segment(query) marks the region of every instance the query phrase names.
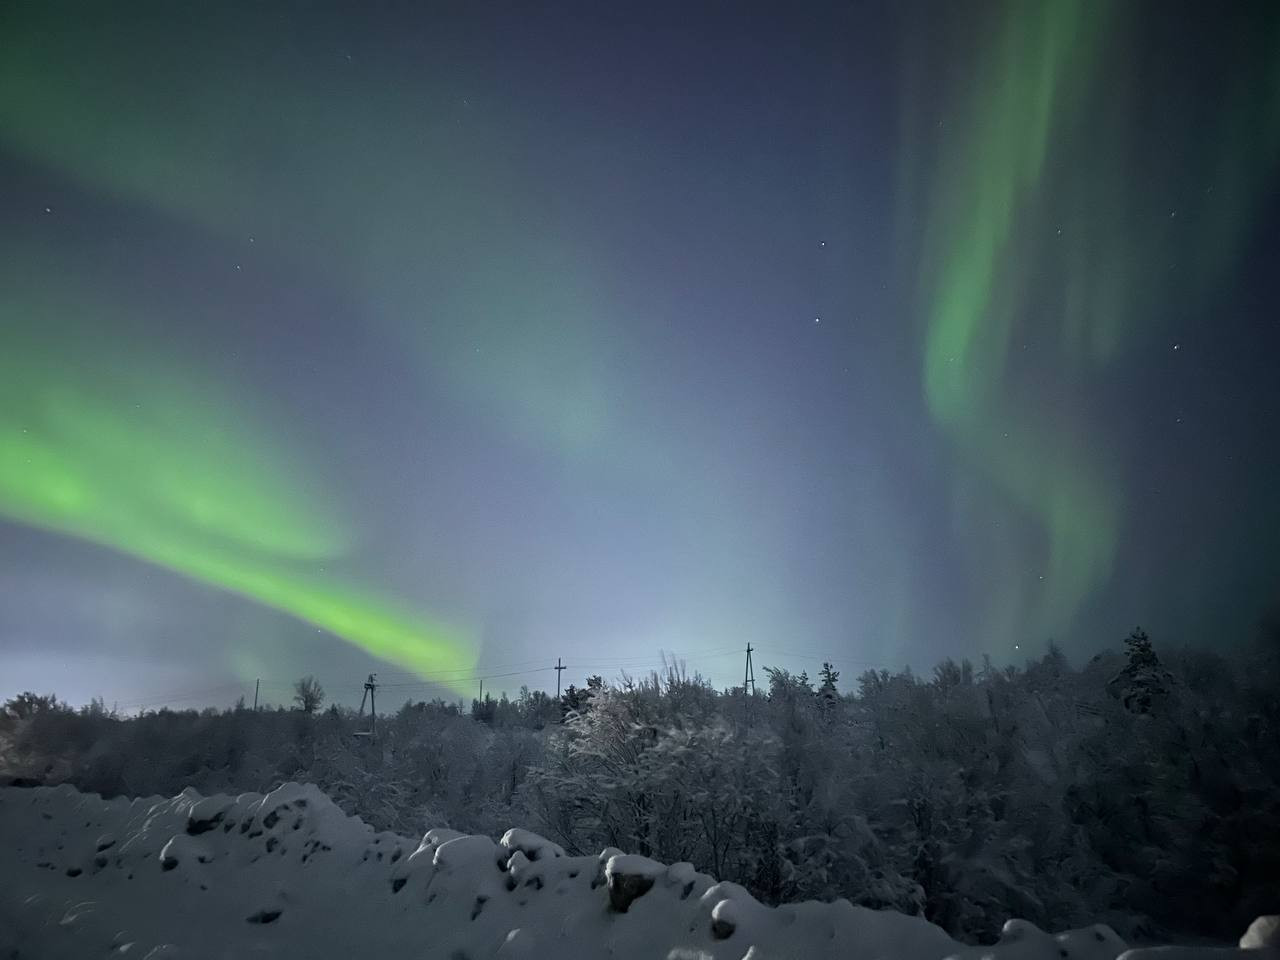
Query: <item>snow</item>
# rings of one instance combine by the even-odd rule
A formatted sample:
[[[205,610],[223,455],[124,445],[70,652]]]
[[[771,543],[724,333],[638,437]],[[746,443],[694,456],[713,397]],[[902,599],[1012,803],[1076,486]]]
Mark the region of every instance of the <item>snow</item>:
[[[1241,939],[1240,946],[1247,949],[1269,948],[1280,949],[1280,916],[1265,916],[1255,919]]]
[[[315,786],[289,783],[268,794],[202,797],[190,789],[173,798],[105,799],[65,787],[0,790],[0,955],[9,958],[191,958],[395,956],[471,960],[526,957],[703,960],[842,957],[857,960],[1115,960],[1126,944],[1104,925],[1052,935],[1022,921],[1011,921],[995,945],[967,948],[921,918],[857,907],[845,901],[765,907],[734,883],[718,883],[686,862],[667,865],[610,848],[595,856],[569,856],[561,847],[527,830],[511,829],[499,840],[436,829],[417,841],[373,829],[344,814]],[[1149,950],[1131,951],[1128,960],[1209,960],[1205,949],[1176,948],[1157,957]],[[1261,925],[1251,937],[1265,952],[1243,955],[1259,960],[1274,950],[1275,928]],[[1243,953],[1213,950],[1215,960]]]
[[[665,873],[668,867],[646,857],[636,855],[616,854],[608,858],[606,865],[606,877],[611,879],[632,876],[648,879],[655,879]]]
[[[530,831],[518,828],[510,828],[503,836],[500,841],[500,845],[507,850],[520,852],[530,860],[538,860],[546,858],[556,858],[566,856],[563,848]]]
[[[1056,934],[1046,933],[1031,923],[1016,919],[1005,922],[998,945],[1016,949],[1019,960],[1077,960],[1081,958],[1116,957],[1127,949],[1125,942],[1108,926],[1100,924],[1088,928]],[[992,952],[988,947],[973,947],[954,955],[954,960],[982,960]]]

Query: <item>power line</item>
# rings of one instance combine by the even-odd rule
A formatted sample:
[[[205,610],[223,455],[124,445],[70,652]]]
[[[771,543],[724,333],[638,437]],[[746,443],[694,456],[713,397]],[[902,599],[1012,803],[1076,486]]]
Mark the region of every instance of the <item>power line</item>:
[[[542,663],[541,658],[495,664],[488,670],[471,667],[436,670],[415,674],[405,671],[398,671],[403,675],[413,678],[400,681],[378,683],[379,688],[413,687],[430,685],[436,682],[463,683],[486,679],[498,679],[514,676],[539,674],[557,669],[553,666],[530,666],[526,669],[511,669]],[[736,653],[732,647],[720,650],[700,653],[685,657],[672,656],[668,661],[658,657],[642,655],[610,658],[594,657],[563,664],[564,669],[581,668],[638,667],[704,660]],[[258,686],[281,689],[292,689],[297,680],[257,678]],[[333,690],[362,689],[345,683],[335,683],[330,685]],[[209,691],[240,686],[240,683],[231,683]],[[156,698],[137,698],[134,702],[151,702]],[[176,699],[184,694],[174,694],[170,699]],[[193,696],[205,691],[196,691]]]
[[[738,647],[726,650],[685,656],[672,656],[665,659],[651,656],[614,660],[599,659],[575,660],[575,664],[581,666],[593,665],[598,666],[641,666],[654,663],[664,663],[670,665],[693,661],[698,661],[728,656],[735,656],[741,652]]]
[[[885,669],[898,669],[900,668],[880,661],[874,661],[845,657],[836,657],[792,650],[783,650],[779,648],[754,648],[761,652],[767,652],[777,656],[824,662],[829,662],[833,665],[854,665]]]
[[[117,708],[129,709],[163,705],[210,696],[221,692],[233,690],[245,690],[246,684],[235,682],[195,691],[171,694],[165,694],[114,702]]]
[[[421,673],[410,671],[393,671],[404,677],[410,677],[410,680],[396,682],[404,682],[404,684],[418,684],[425,680],[432,680],[436,677],[447,678],[457,675],[463,676],[472,675],[478,670],[474,665],[470,667],[456,667],[445,669],[435,669]],[[540,657],[535,659],[523,660],[511,660],[511,662],[494,664],[493,669],[505,669],[511,667],[522,667],[545,661]],[[379,686],[394,686],[394,684],[379,684]]]
[[[527,676],[540,673],[544,673],[556,669],[548,666],[539,668],[497,673],[474,673],[470,676],[449,678],[448,683],[466,683],[492,679],[499,679],[516,676]],[[424,680],[391,684],[379,684],[380,687],[391,688],[421,687],[437,685],[435,680],[424,679]]]
[[[407,691],[439,685],[453,686],[514,677],[533,677],[557,670],[555,666],[533,666],[546,661],[536,659],[496,663],[490,672],[473,666],[439,670],[420,674],[399,670],[400,675],[414,678],[391,682],[379,682],[377,687]],[[558,661],[562,670],[617,670],[624,673],[649,668],[660,669],[684,663],[702,661],[733,655],[737,652],[732,647],[708,651],[697,652],[685,657],[664,654],[609,657],[594,656],[582,660]],[[237,691],[247,697],[250,690],[247,679],[199,689],[190,689],[139,696],[114,701],[114,706],[121,710],[145,709],[180,703]],[[257,677],[253,689],[255,703],[261,706],[261,694],[267,691],[292,690],[297,681]],[[360,686],[338,681],[324,685],[334,693],[353,697],[365,692]]]

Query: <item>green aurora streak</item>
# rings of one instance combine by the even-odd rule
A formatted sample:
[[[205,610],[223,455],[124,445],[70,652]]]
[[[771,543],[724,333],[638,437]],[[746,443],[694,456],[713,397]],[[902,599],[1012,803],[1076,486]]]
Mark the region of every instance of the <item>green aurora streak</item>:
[[[192,10],[145,3],[126,11],[52,3],[14,11],[0,34],[0,144],[122,205],[137,204],[235,246],[253,236],[256,256],[323,276],[377,323],[371,330],[416,359],[424,405],[442,387],[518,447],[555,455],[565,469],[607,472],[611,481],[682,491],[698,521],[699,542],[725,542],[715,575],[731,580],[749,551],[723,485],[692,477],[665,437],[640,429],[628,431],[619,407],[620,334],[584,268],[593,258],[567,238],[527,173],[510,159],[527,122],[491,99],[471,116],[459,111],[458,89],[485,90],[484,77],[465,83],[471,64],[411,64],[360,52],[348,63],[340,54],[348,38],[328,36],[306,17],[287,45],[277,41],[282,27],[270,10]]]
[[[1107,5],[1050,0],[999,6],[998,29],[920,30],[926,48],[910,55],[898,191],[909,269],[925,320],[921,369],[926,409],[955,449],[954,525],[990,589],[983,632],[994,644],[1062,630],[1109,578],[1119,540],[1128,465],[1083,411],[1096,388],[1180,300],[1209,297],[1247,237],[1251,202],[1274,167],[1280,140],[1280,30],[1236,37],[1230,74],[1183,78],[1221,88],[1222,111],[1184,117],[1177,90],[1147,89],[1125,78],[1142,42],[1135,14]],[[135,6],[125,11],[50,3],[6,11],[0,31],[0,143],[124,204],[137,203],[232,243],[253,235],[262,254],[325,272],[422,359],[423,381],[446,384],[519,442],[560,453],[576,466],[590,453],[658,483],[676,484],[681,456],[660,438],[626,433],[617,386],[619,332],[588,278],[590,257],[562,236],[554,214],[533,198],[537,181],[508,160],[523,123],[491,100],[474,118],[457,113],[458,89],[486,89],[467,64],[413,65],[359,52],[339,78],[332,65],[347,38],[303,35],[279,44],[280,25],[270,12]],[[342,550],[343,538],[295,503],[287,476],[262,476],[262,440],[223,444],[209,483],[192,485],[113,461],[75,428],[75,409],[161,464],[197,464],[215,448],[190,449],[208,408],[152,378],[154,364],[139,364],[127,382],[148,385],[143,411],[170,408],[181,420],[131,421],[131,407],[73,385],[52,408],[17,387],[6,411],[0,509],[12,517],[115,547],[302,617],[419,671],[473,662],[468,644],[360,594],[349,598],[297,571],[298,560]],[[1034,400],[1046,369],[1024,369],[1017,352],[1030,337],[1062,400],[1049,409]],[[1151,114],[1180,159],[1161,166],[1141,144],[1161,138],[1127,125]],[[36,359],[6,351],[5,371],[28,386],[67,378],[24,373]],[[716,529],[737,527],[727,506],[709,495],[690,512],[725,515]],[[38,444],[19,429],[43,424]],[[35,490],[36,463],[51,486]],[[444,304],[426,317],[420,303]]]
[[[282,50],[279,19],[270,9],[182,9],[145,2],[125,10],[52,3],[15,11],[0,32],[0,143],[122,202],[137,202],[234,243],[253,235],[258,254],[321,269],[382,321],[380,331],[420,357],[427,378],[448,384],[515,438],[577,456],[607,440],[611,391],[605,365],[613,338],[582,265],[587,256],[563,238],[524,172],[507,159],[526,122],[488,105],[482,116],[463,113],[454,88],[485,88],[456,79],[472,66],[453,64],[406,64],[371,53],[346,62],[337,51],[360,39],[329,35],[306,17]],[[641,454],[632,465],[643,470],[652,457]]]
[[[474,158],[501,155],[502,124],[473,130],[464,149],[439,94],[388,76],[385,66],[353,67],[334,90],[327,64],[274,46],[271,15],[249,30],[242,18],[134,7],[134,23],[125,12],[52,5],[11,12],[0,37],[0,138],[6,146],[122,202],[136,202],[232,242],[253,235],[259,255],[318,268],[359,293],[366,309],[385,319],[384,332],[412,347],[436,380],[448,384],[514,437],[579,455],[603,437],[607,396],[597,358],[608,355],[580,284],[566,281],[565,259],[544,241],[536,252],[519,246],[504,225],[516,212],[489,188],[513,179]],[[169,409],[164,421],[138,423],[127,409],[87,429],[88,417],[105,399],[71,392],[51,408],[6,407],[60,432],[46,439],[6,430],[1,511],[17,520],[100,542],[295,615],[418,673],[473,666],[474,644],[454,630],[424,622],[377,599],[319,583],[280,564],[298,555],[333,556],[337,543],[307,543],[324,526],[296,518],[287,483],[270,484],[259,469],[268,448],[248,444],[253,456],[190,444],[186,438],[216,431],[200,423],[201,408],[152,390],[140,410]],[[452,306],[433,317],[418,316],[423,263],[451,279],[442,296]],[[146,472],[109,459],[110,450],[145,449],[156,469]],[[16,375],[32,361],[6,349]],[[10,381],[19,398],[35,378]],[[72,309],[91,315],[89,296]],[[194,475],[203,478],[197,494],[187,485]],[[224,540],[204,537],[215,525]],[[312,50],[329,43],[312,36]]]
[[[304,487],[279,461],[279,445],[247,428],[236,404],[220,390],[172,381],[157,369],[131,372],[129,362],[97,352],[92,362],[75,362],[75,344],[65,344],[55,358],[16,332],[38,325],[50,308],[8,298],[0,301],[0,327],[8,331],[0,363],[0,515],[29,525],[94,542],[255,601],[308,622],[358,646],[377,657],[423,675],[473,666],[472,646],[459,631],[428,622],[386,600],[313,575],[318,562],[339,557],[349,544],[340,524],[305,500]],[[43,330],[65,323],[75,307],[60,305]]]
[[[960,462],[956,482],[956,526],[978,565],[1006,587],[990,599],[983,631],[989,637],[1016,643],[1019,623],[1045,636],[1068,630],[1076,613],[1110,578],[1119,539],[1125,483],[1121,454],[1088,425],[1101,420],[1094,392],[1140,331],[1148,333],[1181,304],[1209,296],[1248,236],[1254,199],[1275,170],[1280,141],[1280,17],[1259,37],[1234,28],[1229,76],[1175,77],[1175,83],[1221,83],[1225,109],[1198,117],[1188,112],[1177,90],[1134,79],[1148,27],[1108,4],[1048,1],[999,5],[1000,23],[993,31],[941,30],[955,44],[977,35],[976,50],[912,58],[915,65],[968,64],[973,71],[946,77],[960,92],[944,115],[918,102],[928,80],[916,74],[905,109],[901,224],[923,230],[919,253],[912,263],[926,319],[921,375],[927,409],[952,442]],[[1031,554],[1046,558],[1028,569],[1027,546],[1014,531],[1028,520],[1035,531]],[[1019,367],[1018,352],[1030,346],[1049,360],[1031,372]],[[1045,378],[1055,387],[1060,401],[1045,405]],[[1146,117],[1149,129],[1133,131],[1133,117]],[[1042,336],[1057,322],[1059,341]],[[1154,152],[1163,142],[1174,159]]]

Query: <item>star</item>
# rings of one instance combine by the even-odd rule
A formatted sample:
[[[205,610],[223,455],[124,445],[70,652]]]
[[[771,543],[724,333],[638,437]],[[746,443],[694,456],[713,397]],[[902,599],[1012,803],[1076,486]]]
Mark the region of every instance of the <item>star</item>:
[[[1172,350],[1176,351],[1180,350],[1180,344],[1175,342],[1172,346]]]
[[[814,324],[822,322],[820,317],[815,317],[814,322],[816,323]]]

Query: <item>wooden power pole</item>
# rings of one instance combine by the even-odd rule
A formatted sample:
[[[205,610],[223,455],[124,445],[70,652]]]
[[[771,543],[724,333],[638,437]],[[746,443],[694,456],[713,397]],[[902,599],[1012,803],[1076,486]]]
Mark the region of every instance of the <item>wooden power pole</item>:
[[[368,736],[372,737],[376,735],[376,699],[375,701],[377,683],[375,674],[370,673],[364,684],[364,691],[358,716],[362,717],[366,698],[370,704],[371,718],[370,728],[367,732],[359,731],[357,735]]]
[[[255,691],[254,704],[253,708],[255,712],[258,710],[260,681],[260,677],[255,680]]]
[[[750,707],[755,691],[755,682],[752,655],[753,649],[748,641],[746,648],[746,656],[744,674],[744,714],[748,727],[750,724]]]
[[[557,671],[557,689],[556,700],[559,701],[561,696],[561,673],[566,668],[561,662],[561,658],[557,657],[557,664],[554,669]]]

